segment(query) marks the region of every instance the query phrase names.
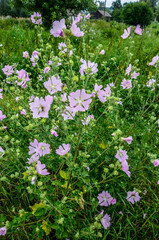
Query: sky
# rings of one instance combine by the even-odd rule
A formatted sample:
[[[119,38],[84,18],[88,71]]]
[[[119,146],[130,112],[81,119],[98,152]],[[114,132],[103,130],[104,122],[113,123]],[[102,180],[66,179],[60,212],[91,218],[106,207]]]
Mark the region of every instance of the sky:
[[[111,7],[113,1],[116,1],[114,0],[107,0],[106,3],[106,7]],[[136,2],[138,0],[121,0],[122,6],[125,2],[129,3],[132,2]],[[104,0],[102,1],[105,2]]]

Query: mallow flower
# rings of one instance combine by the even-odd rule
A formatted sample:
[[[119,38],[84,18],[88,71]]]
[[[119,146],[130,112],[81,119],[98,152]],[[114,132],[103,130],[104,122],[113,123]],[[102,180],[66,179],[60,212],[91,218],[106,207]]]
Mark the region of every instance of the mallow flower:
[[[141,35],[142,35],[142,28],[141,30],[140,25],[137,25],[135,31],[136,34]]]
[[[47,169],[45,169],[46,165],[45,164],[41,164],[41,163],[39,160],[37,163],[37,172],[41,175],[48,175],[51,173],[47,172]]]
[[[13,67],[9,65],[7,65],[2,69],[5,75],[7,75],[7,78],[10,74],[11,76],[13,72],[14,73]]]
[[[130,34],[131,30],[131,26],[127,28],[127,29],[128,30],[124,29],[124,34],[120,36],[124,39],[126,39]]]
[[[45,88],[48,90],[50,94],[54,94],[54,93],[62,90],[62,85],[63,85],[61,81],[59,76],[57,77],[54,76],[54,75],[50,78],[49,79],[49,80],[45,82],[44,83]]]
[[[0,235],[2,236],[6,235],[7,230],[6,227],[2,227],[1,229],[0,227]]]
[[[33,23],[37,25],[42,24],[42,18],[41,14],[37,12],[37,14],[35,11],[33,15],[31,15],[32,24]]]
[[[80,66],[80,70],[79,71],[81,75],[85,75],[83,74],[87,72],[86,71],[88,68],[92,71],[89,73],[90,75],[95,73],[98,72],[98,67],[97,69],[98,64],[93,62],[90,62],[88,59],[88,63],[83,59],[81,58],[82,65]]]
[[[84,32],[79,29],[81,28],[77,27],[77,25],[73,22],[72,26],[71,27],[72,34],[77,37],[80,37],[84,35]]]
[[[59,155],[64,155],[68,153],[71,147],[71,145],[69,144],[62,143],[64,144],[60,145],[58,149],[56,149],[56,153]]]
[[[75,112],[81,111],[85,112],[84,111],[88,110],[89,106],[89,105],[92,101],[91,96],[92,96],[91,94],[87,94],[85,91],[85,89],[81,89],[83,90],[78,90],[75,92],[70,93],[70,95],[68,97],[70,104],[70,106],[74,108],[77,111]]]
[[[53,27],[50,31],[51,35],[53,35],[55,37],[64,37],[64,34],[63,29],[66,29],[65,20],[64,18],[59,21],[54,21],[53,23]]]
[[[49,117],[48,114],[50,107],[53,101],[53,97],[48,95],[48,96],[45,97],[45,101],[42,97],[40,99],[37,97],[34,98],[34,102],[29,103],[31,111],[33,112],[33,118],[38,118],[42,117],[47,118]]]
[[[139,193],[135,191],[129,192],[131,191],[127,192],[127,199],[126,197],[127,201],[128,201],[132,203],[133,205],[136,201],[137,203],[140,199]]]

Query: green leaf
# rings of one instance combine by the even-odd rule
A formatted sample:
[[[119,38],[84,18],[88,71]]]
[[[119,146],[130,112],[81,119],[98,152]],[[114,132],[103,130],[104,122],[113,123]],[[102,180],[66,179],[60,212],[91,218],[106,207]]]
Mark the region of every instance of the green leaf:
[[[59,171],[61,172],[59,172],[61,177],[65,179],[66,181],[68,179],[68,175],[62,170]]]
[[[40,204],[35,203],[32,207],[31,205],[32,211],[33,209],[32,214],[36,214],[34,213],[36,212],[38,208],[44,208],[46,206],[42,203],[38,203]]]
[[[50,231],[51,233],[51,228],[48,224],[48,222],[44,221],[43,222],[41,226],[44,231],[45,231],[46,235],[49,235]]]

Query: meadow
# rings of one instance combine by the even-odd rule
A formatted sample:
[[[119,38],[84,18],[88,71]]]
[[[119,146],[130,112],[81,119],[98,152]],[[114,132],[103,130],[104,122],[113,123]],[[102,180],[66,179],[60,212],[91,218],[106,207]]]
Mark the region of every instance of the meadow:
[[[0,19],[0,146],[0,239],[51,239],[72,240],[115,239],[159,239],[159,143],[159,58],[158,54],[159,50],[159,23],[153,23],[144,29],[134,26],[129,27],[122,23],[91,20],[78,15],[74,23],[66,21],[54,22],[51,31],[43,28],[40,17],[32,16],[32,21],[28,19]]]

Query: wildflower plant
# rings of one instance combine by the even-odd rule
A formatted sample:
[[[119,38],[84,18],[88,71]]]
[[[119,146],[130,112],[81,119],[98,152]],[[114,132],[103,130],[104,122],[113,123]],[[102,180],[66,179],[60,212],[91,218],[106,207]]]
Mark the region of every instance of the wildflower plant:
[[[65,19],[54,21],[53,26],[50,32],[50,37],[58,39],[56,47],[59,54],[55,54],[54,46],[44,42],[42,36],[42,16],[38,13],[34,13],[31,18],[36,27],[40,41],[41,46],[33,51],[31,55],[24,48],[23,57],[27,64],[27,69],[22,69],[16,64],[3,66],[2,70],[5,76],[0,91],[0,99],[1,103],[0,117],[1,131],[3,140],[0,145],[0,160],[3,165],[0,180],[4,185],[2,189],[2,199],[7,196],[5,188],[15,192],[15,201],[7,199],[10,210],[13,214],[8,218],[8,209],[5,214],[1,215],[0,235],[13,236],[18,239],[19,235],[25,236],[29,239],[43,239],[47,236],[57,239],[106,239],[105,236],[116,236],[112,229],[118,229],[117,225],[122,223],[122,217],[129,224],[136,211],[139,215],[145,205],[144,187],[149,181],[150,173],[154,166],[150,164],[149,169],[145,171],[145,178],[140,178],[141,186],[136,186],[136,172],[141,171],[137,164],[142,161],[143,167],[146,161],[153,162],[157,176],[158,157],[156,147],[153,153],[147,154],[149,140],[138,131],[138,124],[147,125],[146,133],[151,131],[154,137],[153,142],[157,139],[158,126],[154,124],[157,118],[155,91],[151,91],[150,87],[157,88],[158,74],[157,70],[155,82],[141,83],[141,77],[140,70],[130,58],[132,63],[128,62],[119,78],[109,73],[107,63],[101,59],[107,57],[102,45],[96,47],[95,53],[90,52],[85,43],[86,39],[86,22],[89,17],[79,14],[72,23],[70,27],[66,26]],[[132,108],[137,97],[136,93],[141,94],[141,104],[138,113]],[[150,120],[146,115],[148,98],[154,110]],[[132,28],[128,27],[122,36],[123,41],[132,34]],[[158,68],[158,54],[148,66]],[[142,37],[143,32],[139,25],[135,29],[136,37]],[[82,45],[82,52],[78,54],[78,50],[73,44],[74,40]],[[24,196],[25,201],[16,206],[19,194]],[[149,128],[149,119],[155,131]],[[13,169],[7,174],[7,165]],[[142,156],[140,147],[146,150]],[[116,64],[116,59],[109,60]],[[129,52],[127,58],[131,57]],[[143,211],[141,217],[143,222]],[[127,224],[123,224],[124,229]]]

